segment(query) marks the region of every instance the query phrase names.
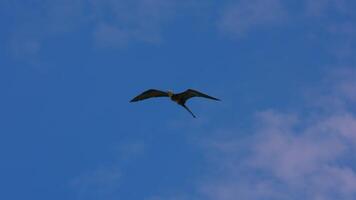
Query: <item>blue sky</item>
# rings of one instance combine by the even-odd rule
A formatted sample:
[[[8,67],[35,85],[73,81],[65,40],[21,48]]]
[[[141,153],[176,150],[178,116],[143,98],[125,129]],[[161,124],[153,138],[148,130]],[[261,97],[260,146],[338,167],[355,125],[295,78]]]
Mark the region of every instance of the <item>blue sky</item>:
[[[356,199],[356,25],[355,2],[350,0],[303,0],[299,1],[263,0],[186,1],[168,0],[56,0],[13,1],[2,0],[0,4],[0,43],[0,90],[2,94],[0,102],[0,198],[9,200],[26,199],[76,199],[177,200],[206,199],[233,200],[238,198],[253,200],[279,199],[288,200],[304,199],[309,200]],[[188,104],[198,118],[194,119],[182,108],[165,99],[156,99],[132,104],[128,101],[139,93],[150,88],[178,91],[194,88],[223,100],[218,102],[194,98]]]

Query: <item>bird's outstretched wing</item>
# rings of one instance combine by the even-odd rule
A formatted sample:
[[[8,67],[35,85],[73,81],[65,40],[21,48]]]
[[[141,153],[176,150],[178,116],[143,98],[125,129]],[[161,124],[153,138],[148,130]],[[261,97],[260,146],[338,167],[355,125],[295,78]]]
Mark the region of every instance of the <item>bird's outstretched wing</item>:
[[[168,97],[168,93],[163,91],[152,89],[150,89],[146,91],[137,96],[130,101],[131,102],[135,102],[143,100],[154,97]]]
[[[184,102],[193,97],[202,97],[218,101],[220,101],[220,99],[215,98],[200,92],[192,89],[189,89],[184,92],[177,94],[178,98],[180,98],[185,101]]]

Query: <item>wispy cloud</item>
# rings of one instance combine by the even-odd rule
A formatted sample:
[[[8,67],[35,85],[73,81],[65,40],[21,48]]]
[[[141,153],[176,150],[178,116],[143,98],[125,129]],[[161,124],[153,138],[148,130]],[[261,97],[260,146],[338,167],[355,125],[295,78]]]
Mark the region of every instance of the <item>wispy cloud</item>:
[[[127,37],[126,40],[137,40],[147,42],[157,41],[160,36],[161,27],[175,17],[178,13],[178,9],[183,8],[187,8],[194,5],[174,0],[135,0],[131,1],[117,0],[105,0],[101,1],[97,0],[88,1],[78,0],[71,1],[67,0],[61,1],[45,1],[41,0],[36,3],[29,5],[23,5],[19,3],[12,3],[11,6],[15,15],[14,19],[17,23],[12,27],[14,32],[27,30],[26,32],[37,38],[48,37],[69,32],[77,31],[84,27],[91,27],[96,39],[102,36],[103,41],[112,39],[114,46],[118,40],[122,40],[122,34],[117,35],[119,39],[112,37],[104,38],[112,32],[122,32],[131,37]]]
[[[331,54],[335,56],[338,60],[340,63],[349,64],[355,64],[356,62],[356,49],[355,51],[356,41],[355,37],[356,31],[356,21],[354,20],[344,20],[340,22],[333,22],[329,24],[326,28],[326,32],[330,33],[330,38],[332,38],[331,43],[332,44],[330,50]],[[356,3],[355,6],[356,8]]]
[[[113,152],[116,156],[108,164],[95,168],[91,170],[86,170],[75,177],[69,181],[69,186],[73,189],[74,193],[79,200],[94,199],[116,199],[121,197],[120,189],[123,184],[125,184],[126,178],[123,168],[131,163],[138,157],[139,157],[145,153],[145,145],[143,141],[125,140],[119,143],[113,148]]]
[[[351,11],[349,6],[352,1],[348,0],[307,0],[305,1],[306,7],[306,14],[310,16],[317,17],[323,17],[327,16],[330,11],[335,11],[343,13],[347,13]]]
[[[279,24],[284,21],[288,14],[284,6],[280,0],[255,0],[249,1],[244,0],[234,3],[230,4],[226,6],[224,10],[221,18],[219,22],[219,29],[231,36],[235,36],[240,37],[246,34],[251,31],[258,30]]]
[[[101,24],[96,28],[93,34],[94,34],[95,41],[98,46],[103,47],[121,47],[126,46],[131,38],[131,37],[130,33],[126,30],[122,30],[119,28],[112,25],[105,24]]]
[[[249,138],[242,139],[232,135],[228,140],[212,140],[208,146],[208,151],[213,158],[211,163],[222,170],[208,181],[202,182],[200,188],[204,198],[228,200],[238,197],[245,199],[321,199],[325,200],[338,199],[354,199],[356,195],[356,177],[355,164],[356,160],[352,155],[356,153],[355,144],[356,146],[356,117],[353,112],[335,106],[333,112],[322,112],[318,109],[307,113],[289,113],[273,110],[258,112]],[[338,98],[347,99],[349,95],[353,95],[353,91],[344,91],[339,94],[339,87],[355,88],[356,84],[348,81],[346,87],[344,82],[336,81],[331,87],[329,95],[338,95]],[[323,107],[329,107],[325,103]]]
[[[323,33],[324,37],[327,37],[327,40],[323,40],[324,46],[330,54],[336,58],[340,63],[345,64],[355,64],[356,62],[355,56],[356,54],[355,48],[356,40],[354,36],[355,34],[355,14],[354,9],[356,6],[356,2],[349,0],[340,0],[342,1],[334,0],[305,0],[305,6],[303,10],[303,20],[313,24],[314,26],[310,28],[313,33],[316,41],[321,39],[317,36]]]
[[[100,43],[101,40],[105,46],[111,41],[112,45],[119,45],[132,41],[139,41],[143,42],[156,43],[161,40],[161,26],[162,26],[175,16],[177,10],[180,5],[181,4],[174,0],[165,1],[161,0],[145,0],[123,1],[116,1],[109,0],[105,1],[93,1],[92,3],[94,16],[98,24],[94,29],[96,41]],[[112,32],[114,30],[119,33],[117,38],[113,37]],[[107,38],[107,34],[111,34]],[[105,26],[101,25],[105,23]],[[103,28],[107,28],[104,31]]]
[[[117,168],[114,167],[110,168],[103,168],[90,171],[82,174],[74,179],[70,183],[71,187],[75,190],[77,195],[77,199],[112,199],[117,195],[117,191],[121,183],[121,172]]]
[[[56,1],[46,1],[40,0],[32,3],[16,2],[8,3],[6,7],[8,9],[3,11],[5,13],[11,13],[9,17],[11,22],[14,22],[9,26],[7,26],[7,34],[3,36],[7,37],[8,45],[8,51],[11,52],[12,57],[16,60],[24,61],[30,64],[31,66],[41,68],[45,61],[41,57],[43,51],[43,47],[49,40],[54,38],[59,35],[64,35],[79,30],[82,26],[88,22],[88,16],[83,9],[84,1],[80,0],[68,1],[70,0]]]
[[[124,47],[133,42],[156,44],[162,42],[162,36],[161,34],[163,27],[180,14],[179,9],[188,9],[197,5],[174,0],[134,0],[130,1],[120,0],[94,0],[90,1],[78,0],[48,1],[40,0],[31,4],[27,4],[12,2],[6,5],[7,10],[4,12],[12,12],[9,15],[14,24],[8,27],[8,34],[10,49],[16,59],[21,59],[28,60],[34,57],[40,57],[43,44],[58,36],[75,33],[85,30],[85,34],[92,37],[92,40],[86,42],[102,47]]]
[[[208,164],[203,171],[206,172],[192,184],[195,188],[194,192],[183,193],[197,199],[206,199],[233,200],[237,198],[253,200],[269,199],[292,200],[302,199],[311,200],[329,200],[338,199],[351,200],[356,198],[356,159],[355,155],[356,151],[356,113],[348,107],[355,104],[346,103],[353,97],[354,91],[345,90],[341,88],[356,88],[356,82],[350,81],[350,75],[356,72],[354,68],[345,68],[331,71],[326,81],[321,81],[319,86],[315,86],[322,92],[315,92],[314,96],[321,95],[320,98],[328,98],[337,99],[343,103],[337,106],[329,101],[319,101],[318,106],[311,106],[310,102],[302,102],[308,110],[303,110],[288,112],[275,109],[270,109],[256,112],[249,128],[243,130],[231,128],[220,130],[216,133],[206,133],[203,138],[197,139],[201,142]],[[329,88],[325,93],[324,88]]]
[[[306,91],[304,95],[307,100],[307,104],[313,108],[318,108],[324,111],[331,113],[345,113],[355,111],[355,104],[354,104],[356,97],[356,90],[355,88],[356,82],[354,78],[356,74],[355,67],[349,67],[339,67],[330,68],[330,74],[325,77],[322,81],[322,86],[316,88],[311,87]]]
[[[355,15],[353,9],[356,5],[353,1],[347,0],[305,0],[301,1],[297,4],[292,4],[289,2],[278,0],[254,0],[250,1],[243,0],[225,4],[218,21],[218,28],[222,33],[231,37],[240,39],[252,33],[259,31],[267,31],[272,32],[276,28],[290,27],[290,24],[298,25],[303,24],[306,26],[311,23],[315,24],[308,31],[324,32],[325,34],[336,33],[350,34],[354,32],[353,28],[354,24],[351,19],[353,19]],[[335,20],[332,16],[342,16],[339,20]]]

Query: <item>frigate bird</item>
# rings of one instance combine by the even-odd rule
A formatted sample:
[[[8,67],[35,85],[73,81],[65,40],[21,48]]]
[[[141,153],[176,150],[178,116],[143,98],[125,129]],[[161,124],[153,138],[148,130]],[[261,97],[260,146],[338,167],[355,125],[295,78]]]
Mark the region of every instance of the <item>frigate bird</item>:
[[[210,96],[200,92],[192,89],[188,89],[182,93],[178,93],[176,94],[171,91],[167,91],[167,92],[154,89],[150,89],[140,94],[131,100],[130,102],[135,102],[155,97],[169,97],[170,99],[186,109],[195,119],[196,117],[193,113],[185,104],[187,100],[193,97],[201,97],[210,99],[218,101],[220,101],[219,99]]]

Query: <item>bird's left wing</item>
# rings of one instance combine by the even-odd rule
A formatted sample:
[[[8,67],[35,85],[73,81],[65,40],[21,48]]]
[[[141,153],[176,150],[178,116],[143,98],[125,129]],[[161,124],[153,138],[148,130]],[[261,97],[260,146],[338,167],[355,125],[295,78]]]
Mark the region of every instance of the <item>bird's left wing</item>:
[[[177,96],[181,97],[185,101],[189,99],[189,98],[196,97],[202,97],[214,100],[220,101],[221,100],[214,97],[212,97],[208,95],[192,89],[189,89],[185,91],[185,92],[177,94]]]
[[[150,89],[146,91],[137,96],[130,101],[130,102],[134,102],[143,100],[154,97],[168,97],[168,93],[166,92],[154,89]]]

